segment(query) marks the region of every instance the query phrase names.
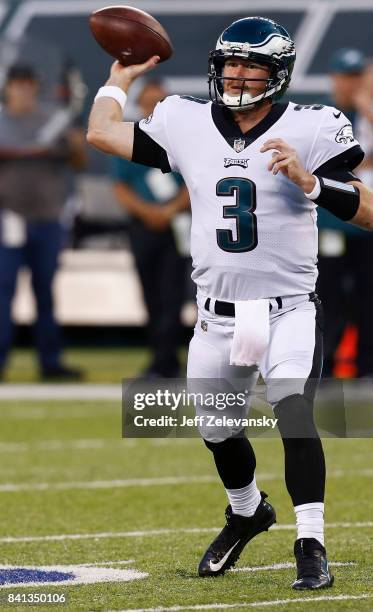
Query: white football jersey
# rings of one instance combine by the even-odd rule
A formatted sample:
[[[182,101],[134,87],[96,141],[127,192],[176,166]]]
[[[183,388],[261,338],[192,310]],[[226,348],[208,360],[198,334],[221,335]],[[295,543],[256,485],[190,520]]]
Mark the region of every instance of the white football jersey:
[[[256,126],[244,135],[225,109],[210,102],[184,97],[170,96],[157,105],[153,115],[139,122],[139,127],[166,151],[170,168],[181,173],[189,190],[192,209],[192,225],[191,248],[194,270],[192,276],[201,294],[217,299],[230,301],[302,294],[314,291],[317,274],[317,214],[315,204],[306,198],[302,190],[280,173],[275,176],[267,168],[272,155],[271,150],[261,154],[260,149],[268,139],[281,138],[297,151],[306,170],[312,173],[326,162],[351,149],[362,151],[352,133],[351,125],[345,116],[334,108],[325,106],[302,106],[291,103],[274,105],[268,115]]]

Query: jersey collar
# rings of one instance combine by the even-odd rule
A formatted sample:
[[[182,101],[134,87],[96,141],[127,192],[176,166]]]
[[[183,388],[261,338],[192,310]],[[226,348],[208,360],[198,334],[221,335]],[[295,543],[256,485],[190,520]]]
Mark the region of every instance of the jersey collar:
[[[244,139],[245,145],[242,150],[251,144],[274,125],[284,113],[288,107],[288,103],[277,103],[273,104],[269,112],[259,123],[246,133],[243,133],[232,117],[232,112],[228,109],[213,102],[211,109],[212,117],[214,124],[228,144],[234,149],[234,144],[237,139]]]

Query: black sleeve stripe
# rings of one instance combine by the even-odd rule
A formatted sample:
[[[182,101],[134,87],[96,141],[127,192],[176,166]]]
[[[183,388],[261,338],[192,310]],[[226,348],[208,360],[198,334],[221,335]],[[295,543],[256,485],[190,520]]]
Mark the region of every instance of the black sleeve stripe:
[[[140,129],[138,121],[136,122],[134,128],[134,141],[133,146],[132,161],[144,165],[161,169],[163,173],[167,173],[172,172],[166,151],[147,134],[142,130]]]
[[[313,173],[319,176],[323,176],[329,178],[342,182],[347,182],[355,180],[360,182],[360,179],[351,171],[360,164],[364,157],[364,153],[359,144],[355,146],[330,159],[322,165],[316,169]]]
[[[345,183],[352,181],[356,181],[361,182],[361,180],[352,172],[345,168],[342,168],[331,171],[327,171],[321,172],[318,170],[314,172],[315,175],[340,182]]]

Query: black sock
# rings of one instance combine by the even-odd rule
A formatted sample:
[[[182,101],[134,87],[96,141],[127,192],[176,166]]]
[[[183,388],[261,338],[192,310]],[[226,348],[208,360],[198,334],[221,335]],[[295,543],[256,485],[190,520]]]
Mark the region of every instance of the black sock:
[[[212,451],[217,469],[220,477],[226,489],[236,489],[245,487],[252,482],[254,475],[256,464],[255,454],[251,444],[247,438],[243,437],[233,437],[219,443],[214,443],[204,440],[207,447]]]

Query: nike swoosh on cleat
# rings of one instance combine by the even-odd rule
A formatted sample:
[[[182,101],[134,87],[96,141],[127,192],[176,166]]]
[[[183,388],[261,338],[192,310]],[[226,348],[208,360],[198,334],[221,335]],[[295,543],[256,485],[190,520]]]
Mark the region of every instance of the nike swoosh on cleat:
[[[209,564],[210,566],[210,570],[214,572],[216,572],[220,570],[223,566],[227,560],[230,554],[240,541],[239,539],[232,547],[224,556],[218,563],[214,563],[210,560]]]
[[[333,112],[334,117],[337,119],[341,116],[341,110],[339,113],[335,113]]]

